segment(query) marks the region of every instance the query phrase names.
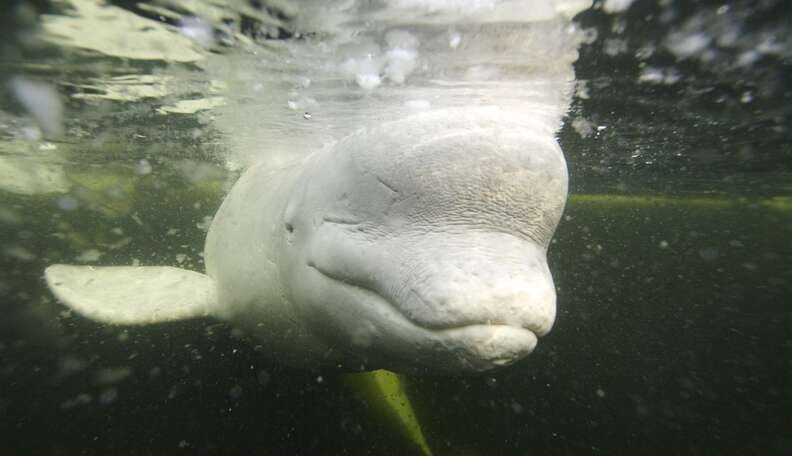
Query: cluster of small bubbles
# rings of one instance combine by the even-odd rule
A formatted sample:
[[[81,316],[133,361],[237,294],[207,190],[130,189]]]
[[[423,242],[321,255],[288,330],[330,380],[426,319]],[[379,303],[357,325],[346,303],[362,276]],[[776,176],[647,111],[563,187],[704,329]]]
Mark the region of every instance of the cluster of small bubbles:
[[[619,38],[609,38],[603,41],[603,52],[608,55],[612,57],[616,56],[620,54],[626,53],[628,49],[627,41]]]
[[[208,231],[208,230],[211,225],[213,218],[213,216],[204,216],[201,222],[197,223],[196,226],[199,229],[203,231]]]
[[[646,43],[641,46],[637,49],[635,53],[635,57],[639,60],[647,60],[655,54],[656,50],[656,46],[652,43]]]
[[[705,8],[687,20],[668,35],[665,44],[667,49],[680,59],[695,59],[704,63],[717,61],[738,66],[749,66],[765,56],[774,56],[785,58],[790,57],[789,42],[789,34],[783,29],[763,29],[755,31],[747,26],[748,10],[733,8],[728,5],[722,5],[716,8]]]
[[[372,41],[359,43],[348,48],[346,57],[338,67],[339,72],[348,79],[353,81],[364,90],[370,91],[378,87],[386,80],[398,85],[403,84],[408,76],[416,69],[417,65],[419,43],[417,38],[407,31],[395,29],[386,33],[384,37],[386,48],[384,52],[378,44]]]
[[[639,75],[639,81],[655,84],[664,84],[669,85],[674,84],[680,81],[681,76],[677,69],[671,68],[663,69],[649,66],[644,67]]]
[[[602,3],[602,8],[605,12],[613,14],[614,13],[620,13],[626,11],[630,7],[634,0],[605,0],[603,4]]]
[[[583,138],[587,138],[591,136],[594,132],[594,126],[589,120],[579,117],[572,120],[571,125],[573,129],[577,132],[579,136]]]
[[[674,54],[681,59],[688,58],[701,53],[707,49],[713,38],[704,32],[697,32],[688,34],[677,33],[669,36],[667,43],[668,49]],[[705,60],[711,60],[712,57],[706,56]]]
[[[575,96],[581,99],[590,99],[590,91],[588,82],[583,80],[578,80],[575,85]]]
[[[191,351],[190,349],[190,356],[192,360],[197,361],[201,360],[202,358],[202,356],[199,350],[195,348],[194,347]]]
[[[605,131],[608,127],[604,125],[599,125],[594,128],[593,135],[595,140],[596,139],[600,138]]]

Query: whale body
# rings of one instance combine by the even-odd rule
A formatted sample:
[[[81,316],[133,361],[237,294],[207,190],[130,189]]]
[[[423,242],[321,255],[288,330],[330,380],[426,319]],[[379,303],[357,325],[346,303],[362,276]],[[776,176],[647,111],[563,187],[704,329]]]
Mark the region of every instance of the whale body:
[[[80,314],[97,321],[114,324],[145,324],[207,316],[228,321],[259,342],[273,358],[295,366],[349,370],[387,369],[415,373],[460,373],[484,371],[512,364],[532,352],[539,338],[551,329],[556,313],[555,291],[545,255],[568,196],[566,163],[552,131],[530,122],[530,116],[496,108],[465,107],[426,112],[363,129],[295,163],[276,166],[262,164],[247,169],[232,188],[212,222],[205,244],[206,273],[161,266],[89,266],[51,265],[44,276],[57,298]]]

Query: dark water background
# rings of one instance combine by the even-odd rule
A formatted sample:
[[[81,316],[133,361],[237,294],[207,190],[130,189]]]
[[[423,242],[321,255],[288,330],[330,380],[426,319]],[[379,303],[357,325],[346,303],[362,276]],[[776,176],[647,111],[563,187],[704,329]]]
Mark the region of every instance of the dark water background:
[[[598,30],[598,39],[583,48],[576,69],[579,79],[589,81],[590,97],[576,98],[569,119],[583,118],[608,128],[584,138],[568,124],[559,135],[570,166],[572,196],[549,255],[559,294],[556,326],[527,360],[494,375],[468,378],[407,378],[408,389],[430,445],[437,455],[670,454],[792,454],[792,180],[790,60],[782,56],[770,56],[749,67],[732,66],[735,52],[726,48],[713,62],[678,61],[659,44],[666,35],[692,17],[723,5],[715,2],[673,2],[674,17],[667,17],[667,8],[639,0],[623,15],[591,11],[579,15],[578,22]],[[23,196],[1,192],[0,255],[0,436],[4,455],[312,454],[416,454],[407,443],[370,418],[364,405],[332,375],[288,369],[263,356],[266,349],[239,339],[230,328],[212,321],[195,321],[140,328],[105,327],[64,312],[46,291],[41,276],[46,264],[71,261],[86,249],[131,239],[101,259],[109,263],[173,263],[174,254],[184,253],[186,267],[200,268],[204,232],[197,226],[222,200],[223,173],[200,188],[178,172],[182,157],[211,157],[212,143],[191,140],[192,120],[169,120],[155,128],[149,116],[131,110],[95,117],[99,127],[125,121],[125,131],[147,132],[147,138],[122,137],[98,154],[88,149],[74,152],[66,166],[76,174],[113,176],[113,197],[94,178],[82,180],[79,208],[62,211],[53,195]],[[732,2],[732,14],[745,14],[745,35],[782,27],[790,9],[781,2]],[[682,79],[674,84],[638,84],[636,79],[646,64],[676,69]],[[627,50],[614,56],[603,51],[607,39],[625,39]],[[649,42],[661,49],[648,60],[633,56]],[[134,171],[141,158],[151,161],[152,172],[143,176]]]

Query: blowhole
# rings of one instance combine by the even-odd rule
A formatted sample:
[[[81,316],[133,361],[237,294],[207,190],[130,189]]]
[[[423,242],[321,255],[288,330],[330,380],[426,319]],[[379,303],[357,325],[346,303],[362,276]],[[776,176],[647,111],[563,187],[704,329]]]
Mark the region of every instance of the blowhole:
[[[294,232],[294,226],[290,223],[286,222],[288,223],[285,223],[285,228],[287,232],[292,233]]]

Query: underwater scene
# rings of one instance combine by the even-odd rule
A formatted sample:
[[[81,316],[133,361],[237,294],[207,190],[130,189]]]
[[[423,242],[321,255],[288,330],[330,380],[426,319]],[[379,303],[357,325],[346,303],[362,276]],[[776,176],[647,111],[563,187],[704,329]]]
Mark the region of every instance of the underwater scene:
[[[0,454],[7,455],[695,455],[792,455],[792,7],[783,0],[149,0],[13,0],[0,5]]]

